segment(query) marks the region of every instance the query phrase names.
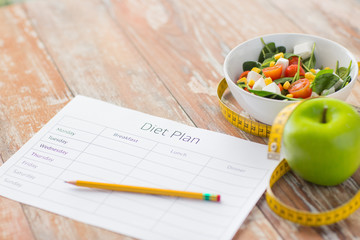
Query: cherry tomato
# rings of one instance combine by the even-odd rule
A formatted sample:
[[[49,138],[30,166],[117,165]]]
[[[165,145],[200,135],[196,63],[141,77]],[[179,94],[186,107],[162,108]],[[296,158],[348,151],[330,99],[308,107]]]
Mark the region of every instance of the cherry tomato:
[[[272,80],[275,80],[281,77],[282,71],[282,65],[278,64],[279,65],[274,65],[273,67],[269,67],[262,69],[263,74],[267,77],[271,77]]]
[[[285,77],[294,77],[297,72],[298,66],[296,65],[290,65],[286,68],[285,73]],[[304,69],[300,66],[300,73],[299,71],[300,76],[304,76],[305,74],[305,73]]]
[[[282,87],[281,83],[279,83],[278,86],[280,90],[280,92],[283,91],[283,85]]]
[[[242,77],[247,77],[247,76],[250,71],[245,71],[240,75],[239,79],[244,78]]]
[[[298,65],[298,57],[297,56],[293,56],[288,59],[289,61],[289,65]]]
[[[306,98],[310,97],[312,93],[312,89],[310,87],[310,82],[308,79],[304,78],[303,78],[301,79],[300,79],[291,84],[288,89],[289,93],[293,95],[294,98]]]

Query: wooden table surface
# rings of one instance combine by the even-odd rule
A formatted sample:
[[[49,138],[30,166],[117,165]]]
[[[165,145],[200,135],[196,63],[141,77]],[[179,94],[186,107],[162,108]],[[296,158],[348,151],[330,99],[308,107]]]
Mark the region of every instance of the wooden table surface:
[[[0,150],[2,163],[7,160],[70,100],[79,93],[129,108],[194,126],[265,144],[268,140],[244,133],[227,122],[220,112],[216,95],[216,86],[223,77],[222,66],[225,57],[231,48],[244,41],[260,35],[283,32],[292,32],[313,34],[333,40],[345,46],[360,60],[360,0],[305,1],[269,0],[246,1],[226,0],[141,1],[83,0],[78,1],[66,0],[40,0],[0,7]],[[133,239],[126,236],[95,227],[24,204],[0,196],[0,239]],[[315,228],[301,226],[282,219],[272,212],[262,196],[233,239],[349,239],[360,238],[360,210],[356,212],[347,219],[333,225]],[[275,187],[276,194],[284,201],[298,208],[323,210],[336,206],[350,198],[359,189],[360,175],[359,170],[352,178],[339,186],[330,188],[319,187],[308,184],[292,174],[288,174]],[[355,86],[347,101],[360,107],[360,86],[358,78]],[[227,93],[226,100],[242,111]]]

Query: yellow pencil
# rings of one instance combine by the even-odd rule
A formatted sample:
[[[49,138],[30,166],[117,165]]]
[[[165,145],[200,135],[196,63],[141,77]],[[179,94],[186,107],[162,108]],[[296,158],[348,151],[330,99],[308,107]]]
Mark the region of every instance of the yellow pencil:
[[[83,187],[95,188],[102,189],[118,191],[138,193],[147,194],[162,195],[167,196],[180,197],[197,199],[220,202],[220,195],[214,194],[202,193],[183,191],[172,190],[155,188],[144,187],[124,185],[107,183],[92,182],[88,181],[77,180],[75,181],[64,181],[67,183]]]

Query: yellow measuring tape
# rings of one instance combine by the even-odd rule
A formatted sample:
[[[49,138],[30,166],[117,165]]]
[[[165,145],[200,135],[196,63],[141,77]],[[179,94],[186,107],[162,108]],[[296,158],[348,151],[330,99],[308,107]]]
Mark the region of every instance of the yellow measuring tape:
[[[244,131],[260,137],[268,137],[270,134],[271,126],[261,123],[254,121],[239,114],[232,110],[228,107],[226,105],[222,100],[222,97],[224,93],[228,86],[226,80],[222,79],[218,86],[217,91],[218,96],[221,110],[226,119],[235,126]]]
[[[270,208],[277,214],[283,218],[302,225],[311,226],[319,226],[332,224],[337,222],[346,218],[360,207],[360,191],[351,199],[344,204],[336,208],[327,211],[319,212],[314,212],[299,210],[285,204],[274,195],[271,188],[280,178],[290,170],[287,160],[283,159],[276,168],[272,174],[266,192],[266,200]],[[256,122],[241,115],[230,109],[222,100],[223,95],[228,86],[224,78],[219,84],[217,91],[221,110],[226,119],[235,126],[242,130],[257,136],[269,137],[268,148],[268,159],[280,160],[280,152],[282,135],[285,124],[293,111],[302,102],[296,102],[284,108],[276,117],[272,126]]]

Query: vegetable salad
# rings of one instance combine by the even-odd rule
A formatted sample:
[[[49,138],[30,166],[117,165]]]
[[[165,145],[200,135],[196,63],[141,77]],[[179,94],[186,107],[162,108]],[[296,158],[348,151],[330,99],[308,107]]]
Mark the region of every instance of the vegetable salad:
[[[335,92],[343,88],[351,81],[350,72],[352,62],[350,61],[348,67],[339,67],[339,63],[337,60],[335,70],[328,67],[315,69],[316,62],[316,58],[314,54],[315,47],[315,43],[311,43],[307,42],[295,45],[292,53],[287,53],[285,47],[281,46],[277,46],[272,42],[266,44],[262,38],[260,39],[264,46],[261,51],[257,61],[247,61],[243,63],[243,71],[237,81],[237,85],[247,91],[256,95],[263,97],[282,100],[296,100],[319,96],[324,96]]]

